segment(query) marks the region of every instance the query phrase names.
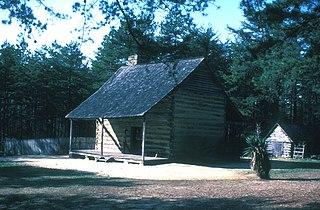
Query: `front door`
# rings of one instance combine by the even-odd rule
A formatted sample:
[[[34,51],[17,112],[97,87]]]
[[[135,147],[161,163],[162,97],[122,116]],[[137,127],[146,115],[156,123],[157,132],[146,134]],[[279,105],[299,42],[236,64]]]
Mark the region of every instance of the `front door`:
[[[281,157],[283,153],[283,142],[274,142],[274,146],[273,155],[277,157]]]
[[[142,127],[132,127],[131,130],[131,135],[130,148],[130,152],[133,154],[141,155],[142,147]]]

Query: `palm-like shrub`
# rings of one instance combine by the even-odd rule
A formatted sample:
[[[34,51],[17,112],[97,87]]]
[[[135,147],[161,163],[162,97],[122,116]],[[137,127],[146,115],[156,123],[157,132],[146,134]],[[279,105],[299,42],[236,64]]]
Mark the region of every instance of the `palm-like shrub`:
[[[270,178],[269,173],[271,169],[270,161],[268,156],[267,149],[266,151],[267,146],[266,141],[262,138],[258,136],[254,135],[251,135],[246,138],[246,142],[248,146],[244,151],[244,156],[251,157],[251,161],[250,165],[252,170],[256,171],[257,176],[263,179],[268,179]]]

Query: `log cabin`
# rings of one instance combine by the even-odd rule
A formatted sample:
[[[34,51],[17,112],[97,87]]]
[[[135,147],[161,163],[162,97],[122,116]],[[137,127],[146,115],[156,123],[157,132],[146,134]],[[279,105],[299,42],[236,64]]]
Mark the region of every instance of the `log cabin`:
[[[304,153],[305,145],[310,139],[310,138],[306,131],[303,127],[299,125],[287,124],[282,124],[276,123],[271,129],[268,133],[265,138],[267,145],[267,151],[271,156],[275,157],[279,157],[288,158],[298,155],[303,157]]]
[[[181,158],[189,156],[214,156],[226,150],[227,145],[234,145],[230,136],[235,124],[242,121],[242,116],[229,99],[204,58],[194,58],[161,63],[134,65],[120,67],[111,78],[94,93],[66,116],[70,121],[70,153],[74,153],[71,148],[72,130],[72,121],[82,119],[91,119],[96,120],[96,135],[95,150],[99,152],[101,157],[110,154],[132,154],[141,156],[142,164],[146,157]]]

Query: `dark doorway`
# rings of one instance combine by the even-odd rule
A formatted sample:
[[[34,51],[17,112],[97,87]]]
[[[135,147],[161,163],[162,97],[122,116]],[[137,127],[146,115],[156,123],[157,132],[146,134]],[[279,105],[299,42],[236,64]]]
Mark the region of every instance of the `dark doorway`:
[[[274,149],[273,147],[273,155],[277,157],[281,157],[283,153],[283,142],[274,142],[273,145]]]
[[[0,140],[0,156],[4,154],[5,141],[1,139]]]
[[[141,155],[142,147],[142,127],[132,127],[131,130],[131,134],[130,147],[130,151],[132,154],[136,154]]]

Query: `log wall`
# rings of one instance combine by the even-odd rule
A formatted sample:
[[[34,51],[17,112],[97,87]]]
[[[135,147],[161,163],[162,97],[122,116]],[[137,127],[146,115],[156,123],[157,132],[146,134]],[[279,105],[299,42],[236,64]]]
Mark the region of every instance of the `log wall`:
[[[146,114],[146,139],[145,146],[147,155],[158,155],[161,157],[170,157],[171,152],[171,146],[173,135],[172,125],[173,121],[173,96],[170,94],[163,99]]]
[[[145,150],[145,154],[150,156],[169,157],[170,151],[171,134],[172,120],[172,96],[169,95],[163,99],[154,107],[147,113],[145,117],[146,125]],[[103,152],[114,152],[127,153],[131,152],[132,147],[131,142],[131,127],[142,127],[143,117],[131,117],[127,118],[105,119],[104,120]],[[96,131],[96,145],[94,149],[101,150],[101,125],[99,120],[97,120]]]
[[[110,152],[115,153],[113,152],[124,153],[128,153],[130,148],[130,135],[131,137],[130,131],[131,127],[138,127],[142,126],[143,119],[140,117],[134,117],[132,118],[125,118],[109,119],[105,119],[103,120],[104,124],[103,137],[103,151],[107,153]],[[98,121],[97,119],[96,132],[96,145],[95,149],[100,150],[101,150],[101,119],[99,119]]]
[[[176,91],[174,95],[174,120],[173,124],[174,136],[173,152],[175,157],[194,156],[199,156],[214,155],[220,148],[223,143],[225,126],[225,115],[226,99],[224,93],[220,87],[213,82],[213,78],[209,78],[211,74],[208,68],[203,67],[192,74],[189,79],[184,82]]]
[[[170,157],[177,157],[197,155],[201,156],[206,155],[215,155],[223,142],[225,134],[225,123],[226,97],[221,87],[214,83],[209,70],[203,65],[193,73],[180,85],[145,114],[145,118],[141,117],[136,117],[112,119],[104,119],[104,138],[103,148],[104,152],[114,152],[129,153],[131,146],[131,128],[136,127],[141,127],[145,119],[146,125],[145,154],[149,156]],[[96,149],[101,151],[101,126],[99,121],[97,121],[96,132]]]
[[[292,141],[282,128],[278,125],[273,131],[267,138],[266,140],[267,146],[267,152],[271,155],[277,157],[284,157],[286,158],[291,157],[292,149]]]

